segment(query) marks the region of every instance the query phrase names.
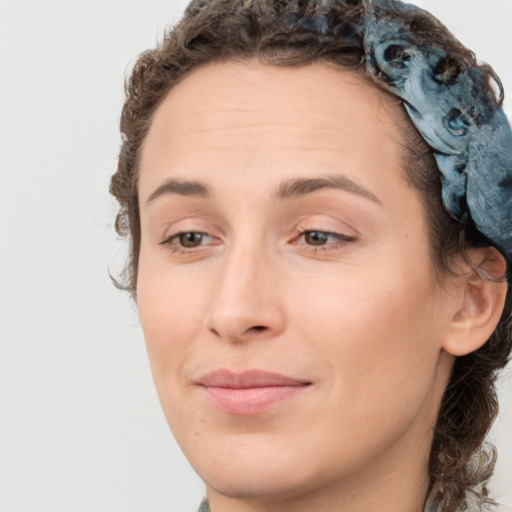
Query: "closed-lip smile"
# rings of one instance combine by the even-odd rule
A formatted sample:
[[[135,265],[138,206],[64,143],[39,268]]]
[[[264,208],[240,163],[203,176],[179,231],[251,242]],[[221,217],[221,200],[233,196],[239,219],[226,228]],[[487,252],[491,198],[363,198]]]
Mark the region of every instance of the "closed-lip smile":
[[[253,415],[265,412],[284,399],[291,398],[308,388],[312,383],[306,380],[298,379],[275,373],[258,370],[250,370],[240,373],[236,373],[226,369],[219,369],[200,377],[196,384],[202,388],[208,399],[209,403],[222,412],[235,415]]]

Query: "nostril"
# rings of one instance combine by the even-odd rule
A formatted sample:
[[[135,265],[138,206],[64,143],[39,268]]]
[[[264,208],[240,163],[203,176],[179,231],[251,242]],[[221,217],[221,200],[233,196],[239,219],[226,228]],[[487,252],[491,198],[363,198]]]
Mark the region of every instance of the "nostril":
[[[264,326],[254,326],[249,329],[249,330],[260,331],[266,330],[268,328]]]

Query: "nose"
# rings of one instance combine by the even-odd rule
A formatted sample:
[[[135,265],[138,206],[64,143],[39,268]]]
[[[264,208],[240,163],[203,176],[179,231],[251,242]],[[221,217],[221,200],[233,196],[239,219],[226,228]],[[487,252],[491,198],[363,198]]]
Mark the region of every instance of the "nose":
[[[234,342],[239,342],[256,338],[261,339],[275,337],[285,329],[285,317],[282,305],[282,293],[279,289],[277,266],[271,262],[271,258],[260,251],[255,250],[251,243],[244,247],[232,248],[219,263],[220,269],[216,287],[207,317],[208,329],[217,337]]]

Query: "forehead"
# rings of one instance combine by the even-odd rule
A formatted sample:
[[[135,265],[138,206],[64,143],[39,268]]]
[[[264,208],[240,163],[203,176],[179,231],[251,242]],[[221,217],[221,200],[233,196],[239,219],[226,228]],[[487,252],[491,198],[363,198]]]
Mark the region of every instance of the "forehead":
[[[180,179],[192,174],[199,179],[216,177],[242,180],[250,191],[253,185],[260,187],[268,182],[297,177],[311,177],[311,173],[330,174],[341,172],[364,186],[379,188],[386,185],[392,172],[397,180],[402,178],[402,155],[400,141],[400,117],[404,115],[396,99],[367,82],[358,73],[341,70],[320,62],[300,67],[281,67],[264,65],[255,61],[211,63],[198,68],[173,87],[155,113],[141,153],[139,187],[141,199],[149,196],[166,174],[177,174]]]

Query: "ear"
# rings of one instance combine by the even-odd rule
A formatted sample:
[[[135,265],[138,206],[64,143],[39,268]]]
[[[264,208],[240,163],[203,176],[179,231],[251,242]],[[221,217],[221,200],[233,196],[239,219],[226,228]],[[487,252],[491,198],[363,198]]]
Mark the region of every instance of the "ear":
[[[467,253],[470,261],[481,270],[483,275],[478,275],[474,268],[468,263],[463,263],[463,275],[456,279],[453,307],[453,315],[450,324],[443,337],[443,347],[445,351],[455,356],[467,355],[483,346],[493,333],[500,319],[504,306],[508,285],[504,276],[506,272],[506,262],[502,255],[493,247],[468,249]]]

